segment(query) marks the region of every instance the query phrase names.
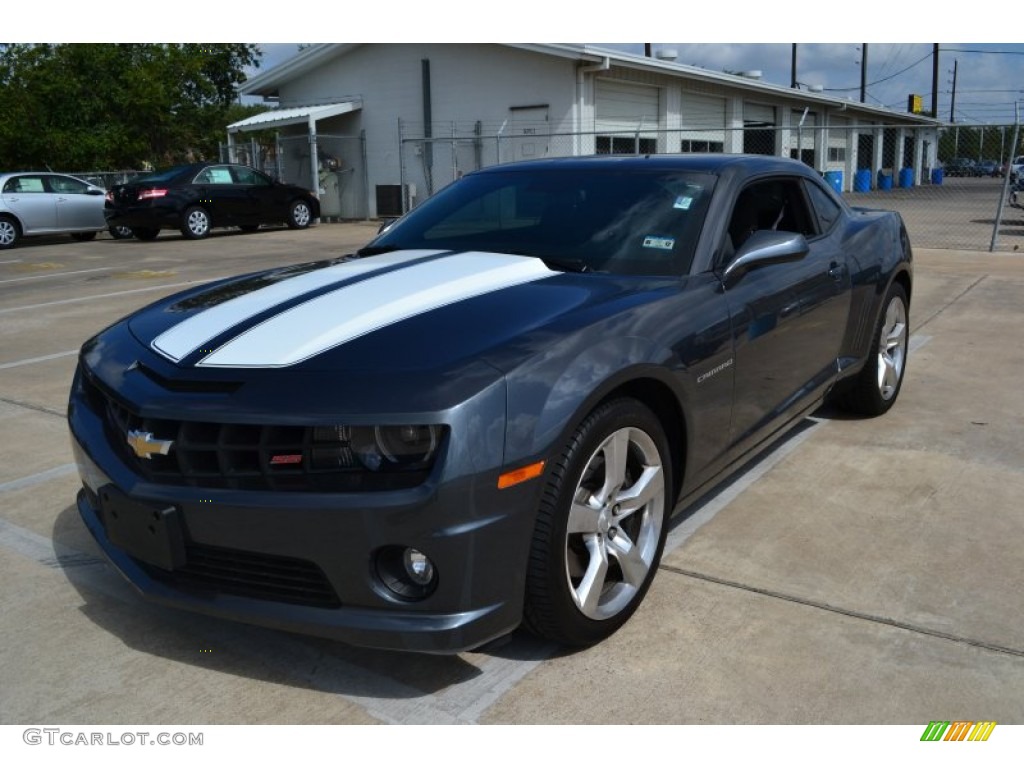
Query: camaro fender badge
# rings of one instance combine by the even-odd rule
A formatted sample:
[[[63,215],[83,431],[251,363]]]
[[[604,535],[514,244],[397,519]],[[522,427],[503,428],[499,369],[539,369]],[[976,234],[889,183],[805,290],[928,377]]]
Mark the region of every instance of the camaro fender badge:
[[[727,361],[698,376],[696,380],[697,384],[700,384],[729,367],[733,364],[733,358],[729,358]]]
[[[155,439],[152,433],[138,430],[130,430],[127,435],[127,442],[139,458],[143,459],[150,460],[153,454],[168,455],[175,441]]]

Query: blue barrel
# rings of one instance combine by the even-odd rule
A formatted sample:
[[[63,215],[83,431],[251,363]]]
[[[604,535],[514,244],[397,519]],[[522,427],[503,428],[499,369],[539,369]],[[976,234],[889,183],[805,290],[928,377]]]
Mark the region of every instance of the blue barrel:
[[[931,172],[931,183],[937,185],[943,184],[944,172],[942,168],[934,168]]]
[[[870,169],[861,169],[856,171],[854,179],[854,192],[869,192],[871,188],[871,173]]]
[[[837,194],[841,194],[843,190],[843,171],[826,171],[824,177],[827,184],[829,184]]]
[[[892,189],[893,185],[893,181],[892,176],[881,171],[879,171],[877,176],[878,182],[877,186],[879,190],[887,191]]]
[[[909,188],[913,186],[914,168],[902,168],[899,173],[899,184],[900,188]]]

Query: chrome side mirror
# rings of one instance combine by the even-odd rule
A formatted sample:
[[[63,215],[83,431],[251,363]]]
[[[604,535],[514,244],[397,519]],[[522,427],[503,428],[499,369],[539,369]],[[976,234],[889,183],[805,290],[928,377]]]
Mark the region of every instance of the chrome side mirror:
[[[797,261],[803,258],[810,250],[806,239],[803,234],[770,230],[760,230],[755,232],[746,240],[726,267],[723,274],[723,282],[728,286],[734,284],[745,274],[753,269],[769,265]]]

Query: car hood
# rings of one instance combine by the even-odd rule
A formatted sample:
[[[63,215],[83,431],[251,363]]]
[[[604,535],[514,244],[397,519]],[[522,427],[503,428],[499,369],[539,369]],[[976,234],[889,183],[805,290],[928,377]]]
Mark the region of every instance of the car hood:
[[[409,250],[362,258],[346,258],[279,269],[215,283],[159,302],[129,318],[131,334],[164,360],[196,371],[272,369],[351,371],[435,371],[458,368],[481,358],[504,370],[535,351],[556,331],[560,337],[628,308],[654,299],[671,286],[679,287],[678,279],[564,273],[548,268],[541,259],[500,253]]]

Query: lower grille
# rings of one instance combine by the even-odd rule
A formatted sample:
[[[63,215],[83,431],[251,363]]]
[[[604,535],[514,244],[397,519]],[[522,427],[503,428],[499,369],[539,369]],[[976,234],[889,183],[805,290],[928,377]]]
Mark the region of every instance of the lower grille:
[[[157,568],[144,566],[153,578],[177,589],[228,594],[255,599],[325,608],[338,608],[341,603],[326,577],[316,563],[294,558],[247,552],[193,544],[186,547],[187,564],[183,568],[168,572]]]

